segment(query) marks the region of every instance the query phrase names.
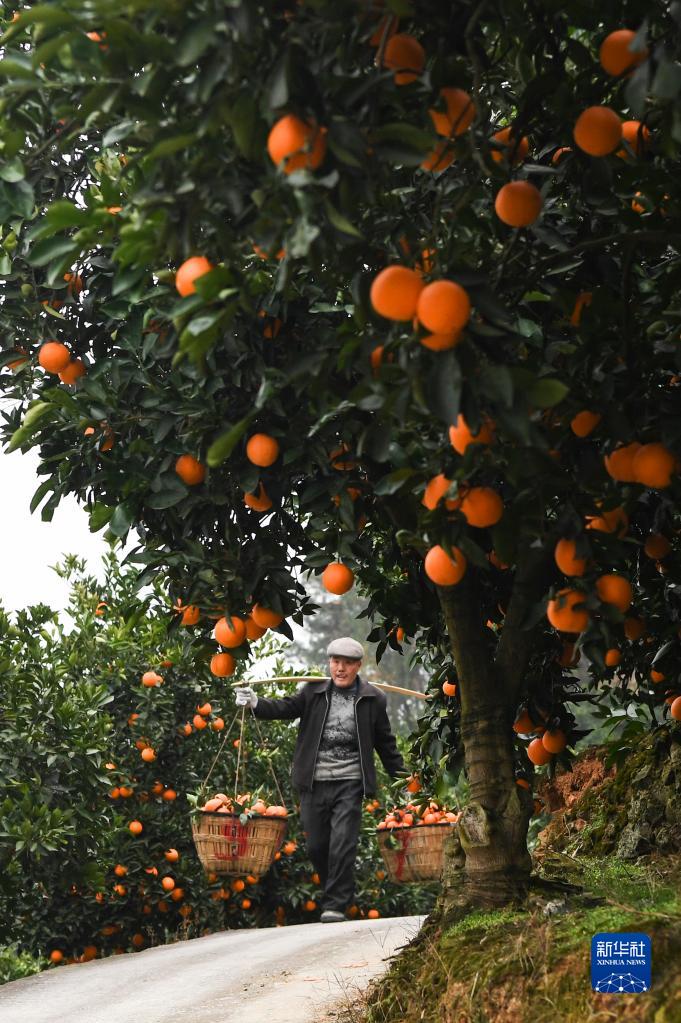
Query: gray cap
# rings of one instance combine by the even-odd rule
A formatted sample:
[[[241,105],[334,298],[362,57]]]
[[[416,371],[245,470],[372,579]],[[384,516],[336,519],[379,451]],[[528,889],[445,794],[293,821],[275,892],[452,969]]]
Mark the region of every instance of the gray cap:
[[[327,656],[342,656],[354,659],[362,659],[364,655],[364,650],[360,643],[350,637],[341,637],[331,641],[327,647]]]

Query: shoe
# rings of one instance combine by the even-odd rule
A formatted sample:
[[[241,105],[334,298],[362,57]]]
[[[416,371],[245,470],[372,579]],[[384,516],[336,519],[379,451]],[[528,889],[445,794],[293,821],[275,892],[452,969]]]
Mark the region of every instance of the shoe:
[[[320,919],[322,923],[341,922],[348,920],[345,914],[339,911],[330,909],[322,911]]]

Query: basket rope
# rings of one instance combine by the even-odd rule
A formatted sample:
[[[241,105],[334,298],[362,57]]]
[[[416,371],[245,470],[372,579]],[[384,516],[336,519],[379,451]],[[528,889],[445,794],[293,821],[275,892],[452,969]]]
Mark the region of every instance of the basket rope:
[[[206,776],[200,787],[198,798],[200,800],[204,794],[205,788],[218,760],[233,726],[238,716],[238,709],[225,732],[225,734]]]
[[[272,766],[271,760],[268,756],[267,760],[268,766],[272,775],[276,789],[280,799],[281,805],[286,805],[284,796],[278,782],[276,775]],[[257,720],[251,707],[252,713],[252,719],[255,725],[261,745],[264,746],[264,742],[263,735]]]

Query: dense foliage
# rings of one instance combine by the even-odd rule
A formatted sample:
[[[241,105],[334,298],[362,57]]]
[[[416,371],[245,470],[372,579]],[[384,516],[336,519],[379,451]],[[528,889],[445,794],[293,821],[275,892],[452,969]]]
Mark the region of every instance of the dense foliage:
[[[397,645],[396,624],[417,641],[437,695],[423,723],[419,750],[439,768],[457,769],[476,746],[472,815],[461,820],[462,841],[485,814],[512,815],[516,849],[532,803],[512,782],[532,769],[510,723],[527,706],[519,732],[549,727],[548,761],[580,736],[569,703],[587,695],[651,717],[666,694],[679,695],[679,457],[681,453],[679,259],[681,76],[678,3],[422,2],[192,0],[188,2],[92,0],[38,5],[20,12],[2,36],[3,336],[4,388],[17,403],[5,415],[4,435],[15,449],[38,444],[45,478],[35,498],[47,517],[65,492],[86,502],[93,528],[137,537],[144,581],[169,571],[175,598],[199,607],[207,635],[212,611],[245,616],[256,602],[301,623],[313,610],[302,576],[341,560],[368,593],[377,651]],[[48,338],[64,342],[86,372],[69,385],[39,368],[37,351]],[[458,317],[442,319],[439,299],[420,300],[424,281],[454,280]],[[556,632],[576,641],[592,669],[591,693],[581,693],[570,673],[573,655]],[[616,65],[598,55],[605,37],[621,28],[634,30]],[[370,287],[389,265],[407,268],[385,302]],[[188,483],[175,471],[176,459],[190,453],[209,471]],[[302,169],[280,168],[281,133],[296,129],[301,138],[287,150]],[[574,542],[567,572],[553,559],[557,541]],[[424,506],[425,484],[442,473],[446,488]],[[194,282],[184,261],[197,256],[205,273]],[[442,570],[424,572],[424,554],[431,552]],[[455,697],[441,695],[442,679],[459,686]],[[458,88],[471,98],[453,113]],[[460,317],[463,288],[473,310]]]

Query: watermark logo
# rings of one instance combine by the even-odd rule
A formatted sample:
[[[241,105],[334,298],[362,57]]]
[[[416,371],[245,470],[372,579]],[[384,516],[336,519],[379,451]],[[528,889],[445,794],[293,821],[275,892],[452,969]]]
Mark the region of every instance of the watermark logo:
[[[652,972],[651,963],[651,939],[647,934],[639,933],[601,932],[593,936],[591,946],[591,974],[592,990],[601,993],[623,994],[644,993],[650,989]]]

